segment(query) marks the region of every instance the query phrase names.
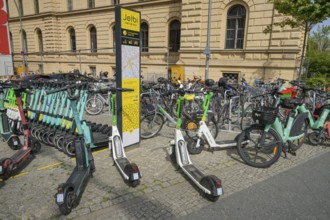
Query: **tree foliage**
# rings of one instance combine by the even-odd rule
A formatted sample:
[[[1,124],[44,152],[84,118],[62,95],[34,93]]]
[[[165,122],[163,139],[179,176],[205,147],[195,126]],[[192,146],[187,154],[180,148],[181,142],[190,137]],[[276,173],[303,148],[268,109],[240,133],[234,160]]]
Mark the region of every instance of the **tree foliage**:
[[[274,23],[275,26],[279,26],[283,27],[287,25],[293,28],[299,27],[303,28],[307,28],[307,32],[311,31],[312,26],[325,20],[330,16],[330,0],[269,0],[269,2],[273,3],[276,10],[280,13],[286,16],[279,22]],[[263,31],[267,33],[272,31],[272,25],[270,25]]]
[[[308,78],[307,82],[312,86],[323,85],[328,84],[330,80],[330,50],[327,50],[329,46],[330,38],[330,26],[320,26],[315,33],[314,31],[308,41],[307,59],[308,63]]]

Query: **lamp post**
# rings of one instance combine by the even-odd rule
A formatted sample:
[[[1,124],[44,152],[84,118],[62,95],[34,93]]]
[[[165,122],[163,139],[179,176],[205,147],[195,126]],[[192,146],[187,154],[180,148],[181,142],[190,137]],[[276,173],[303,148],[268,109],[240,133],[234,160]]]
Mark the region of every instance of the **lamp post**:
[[[212,4],[212,0],[209,0],[208,5],[208,18],[207,35],[207,42],[206,47],[204,52],[206,56],[205,73],[205,80],[208,79],[209,69],[209,61],[211,52],[210,49],[210,37],[211,21],[211,12]]]
[[[24,70],[25,73],[25,52],[23,35],[22,20],[22,12],[21,8],[18,7],[16,0],[13,0],[19,15],[20,22],[21,38],[22,49],[21,53],[22,57],[22,63]]]

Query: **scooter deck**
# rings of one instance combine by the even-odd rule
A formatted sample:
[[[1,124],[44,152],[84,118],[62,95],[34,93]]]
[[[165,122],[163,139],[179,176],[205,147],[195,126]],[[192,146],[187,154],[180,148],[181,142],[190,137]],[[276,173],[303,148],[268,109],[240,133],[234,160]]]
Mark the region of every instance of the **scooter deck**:
[[[92,134],[93,138],[93,142],[95,146],[99,147],[103,147],[108,146],[109,142],[109,136],[106,134],[104,134],[100,132],[93,132]]]
[[[124,158],[120,158],[116,159],[116,163],[120,166],[121,170],[124,170],[125,166],[131,163],[129,161],[126,157],[122,157]]]
[[[199,182],[200,182],[200,181],[205,175],[194,166],[195,165],[189,164],[191,165],[186,165],[182,166],[182,170],[183,169],[189,173],[193,178]]]
[[[89,175],[89,173],[87,169],[80,169],[79,171],[77,167],[76,167],[71,174],[68,180],[67,179],[67,183],[71,183],[75,185],[77,187],[78,187],[85,181],[89,179],[85,177],[87,176],[85,175]]]
[[[22,149],[18,150],[12,157],[11,155],[11,159],[12,159],[14,163],[19,163],[21,161],[30,153],[31,149],[25,150]]]
[[[234,140],[225,140],[223,141],[216,141],[216,144],[221,146],[222,147],[235,147],[237,146],[237,142]]]

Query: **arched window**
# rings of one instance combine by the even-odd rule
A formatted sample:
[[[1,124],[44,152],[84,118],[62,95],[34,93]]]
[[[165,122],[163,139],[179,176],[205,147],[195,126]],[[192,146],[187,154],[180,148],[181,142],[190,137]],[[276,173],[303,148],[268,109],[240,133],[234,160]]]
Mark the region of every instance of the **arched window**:
[[[70,50],[74,52],[75,50],[76,52],[76,39],[75,30],[72,28],[70,28],[69,31],[69,36],[70,46]]]
[[[148,26],[148,24],[144,22],[142,23],[141,24],[141,42],[142,52],[148,52],[149,47],[148,43],[149,39]]]
[[[171,22],[169,28],[169,42],[170,52],[178,52],[180,48],[180,41],[181,29],[181,25],[180,21],[176,20],[175,20]]]
[[[246,16],[246,10],[244,6],[240,5],[234,5],[228,12],[227,19],[226,40],[225,48],[228,49],[243,49],[244,39],[245,24]]]
[[[13,37],[11,32],[9,32],[10,39],[11,53],[14,53],[14,48],[13,41]]]
[[[115,30],[115,26],[112,27],[113,41],[113,51],[115,54],[116,50],[116,37]]]
[[[91,52],[97,52],[97,32],[95,27],[93,25],[90,29],[90,44]]]
[[[22,0],[19,0],[18,3],[19,9],[21,12],[22,17],[24,15],[23,6]]]
[[[34,6],[35,14],[39,14],[39,0],[34,0]]]
[[[37,33],[38,46],[39,52],[42,52],[43,50],[43,42],[42,33],[40,29],[38,29],[36,33]]]
[[[88,8],[95,8],[95,0],[87,0],[88,2]]]
[[[73,5],[72,0],[67,0],[68,11],[72,11],[73,9]]]
[[[27,36],[25,30],[23,30],[23,35],[22,33],[23,37],[22,35],[23,39],[23,48],[25,53],[29,52],[28,51]]]

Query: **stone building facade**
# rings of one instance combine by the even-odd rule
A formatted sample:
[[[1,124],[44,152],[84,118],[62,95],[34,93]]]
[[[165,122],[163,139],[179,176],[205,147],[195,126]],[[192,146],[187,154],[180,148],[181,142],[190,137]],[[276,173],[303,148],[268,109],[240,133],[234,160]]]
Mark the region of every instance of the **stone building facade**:
[[[30,71],[38,71],[46,73],[59,72],[67,72],[73,69],[77,69],[88,73],[92,72],[97,75],[101,71],[113,72],[115,68],[114,32],[115,26],[115,7],[119,4],[127,8],[141,12],[142,47],[141,60],[141,71],[146,78],[166,76],[169,72],[172,66],[183,66],[186,79],[194,75],[205,77],[206,58],[205,51],[207,40],[208,12],[209,0],[81,0],[16,0],[19,8],[23,8],[22,24],[23,30],[23,42],[21,38],[20,25],[18,11],[13,1],[7,1],[9,10],[9,21],[15,67],[22,65],[22,41],[27,52],[25,59]],[[278,21],[283,18],[267,0],[212,0],[211,12],[209,78],[218,79],[224,75],[234,79],[243,77],[250,81],[257,78],[269,79],[278,77],[290,79],[296,78],[301,56],[304,31],[297,29],[275,27],[273,32],[269,34],[262,33],[266,26]]]

